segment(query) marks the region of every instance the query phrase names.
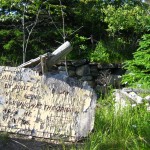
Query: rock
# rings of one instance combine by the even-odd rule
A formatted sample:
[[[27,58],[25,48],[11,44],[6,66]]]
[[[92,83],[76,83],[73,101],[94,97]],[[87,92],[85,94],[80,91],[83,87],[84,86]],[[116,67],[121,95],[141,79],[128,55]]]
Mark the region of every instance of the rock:
[[[91,81],[87,81],[88,85],[90,85],[90,87],[94,88],[95,86],[95,82]]]
[[[68,70],[68,73],[70,77],[72,77],[76,76],[76,74],[75,70]]]
[[[148,106],[147,109],[148,112],[150,112],[150,106]]]
[[[121,68],[113,68],[115,69],[111,69],[111,73],[115,75],[123,75],[125,72],[126,71]]]
[[[64,72],[66,72],[67,71],[68,73],[69,76],[72,77],[76,75],[75,68],[76,67],[68,66],[67,65],[67,69],[66,71],[66,67],[64,66],[60,66],[58,67],[59,73]]]
[[[67,67],[67,70],[75,70],[75,67],[71,66],[60,66],[58,68],[59,71],[66,71],[66,67]]]
[[[85,76],[90,75],[90,69],[89,65],[82,65],[84,66],[77,67],[76,72],[77,75],[80,76]]]
[[[65,61],[61,61],[57,63],[57,65],[62,66],[66,65],[67,63],[67,66],[72,66],[72,61],[68,60],[67,61],[63,60]]]
[[[149,95],[145,97],[145,101],[146,99],[149,103],[150,101],[150,95]]]
[[[114,96],[115,106],[115,111],[117,112],[121,110],[125,107],[127,106],[128,100],[127,98],[126,100],[126,98],[122,92],[121,91],[121,90],[116,89],[114,93],[113,92]]]
[[[91,75],[96,77],[97,75],[98,77],[99,72],[97,68],[97,66],[90,66],[90,69]]]
[[[28,136],[28,140],[29,138],[30,140],[34,138],[32,136]]]
[[[84,81],[90,81],[94,78],[91,76],[84,76],[79,80]]]
[[[139,96],[134,92],[130,92],[128,96],[130,98],[136,102],[138,104],[142,103],[143,102],[143,98]]]
[[[97,63],[95,62],[89,62],[89,65],[92,66],[96,66],[97,68]]]
[[[146,99],[148,100],[150,97],[148,96],[147,96],[144,98],[143,98],[134,92],[133,91],[137,90],[135,89],[136,90],[129,88],[130,89],[125,88],[123,89],[116,89],[114,93],[115,107],[117,112],[121,107],[121,109],[127,106],[131,105],[132,107],[136,107],[138,105],[142,104],[145,98]],[[147,102],[148,106],[147,104],[147,109],[149,108],[149,104]]]
[[[88,62],[87,61],[86,59],[83,59],[81,60],[74,61],[73,60],[72,65],[76,67],[83,65],[84,65]]]
[[[66,70],[65,66],[59,66],[58,69],[60,71],[66,71]]]
[[[82,83],[72,78],[69,78],[65,72],[61,74],[57,74],[47,73],[41,76],[37,72],[27,68],[26,69],[22,68],[0,67],[0,126],[0,131],[10,132],[13,133],[26,135],[29,137],[34,137],[55,139],[69,141],[76,141],[80,140],[80,138],[88,136],[89,132],[91,132],[94,126],[95,110],[97,97],[94,91],[86,82]]]
[[[115,64],[100,64],[100,63],[96,66],[98,66],[98,69],[104,69],[117,68],[117,65]]]

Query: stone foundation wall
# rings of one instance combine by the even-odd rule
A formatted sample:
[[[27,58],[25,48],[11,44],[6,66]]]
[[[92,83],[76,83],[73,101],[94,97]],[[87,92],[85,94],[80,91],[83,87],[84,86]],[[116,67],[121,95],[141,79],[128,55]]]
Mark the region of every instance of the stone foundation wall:
[[[105,64],[95,63],[91,63],[86,60],[82,60],[78,61],[67,61],[67,71],[70,77],[72,77],[76,78],[81,81],[87,81],[89,85],[95,89],[96,91],[104,93],[106,92],[108,86],[110,86],[110,85],[116,88],[120,88],[121,86],[121,82],[120,84],[121,78],[121,77],[125,72],[126,71],[122,69],[122,65],[120,64]],[[60,63],[54,66],[53,67],[50,71],[52,71],[65,72],[66,70],[65,61],[61,61]]]

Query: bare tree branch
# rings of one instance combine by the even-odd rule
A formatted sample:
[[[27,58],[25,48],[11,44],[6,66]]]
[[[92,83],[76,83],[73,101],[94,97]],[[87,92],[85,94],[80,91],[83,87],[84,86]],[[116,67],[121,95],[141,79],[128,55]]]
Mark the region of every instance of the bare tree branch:
[[[38,19],[41,8],[39,8],[36,15],[36,18],[33,24],[32,22],[30,25],[26,26],[25,19],[26,5],[24,5],[23,13],[22,22],[23,37],[23,45],[22,43],[23,49],[23,63],[25,63],[26,59],[26,55],[27,49],[31,34],[32,34],[33,30],[35,27],[38,21]],[[27,37],[26,39],[25,29],[26,29],[28,33]],[[31,28],[29,31],[29,27],[31,27]]]
[[[59,29],[53,20],[53,19],[50,12],[50,4],[49,7],[48,13],[51,20],[53,24],[63,39],[63,35],[59,30]]]
[[[65,18],[62,4],[61,0],[59,0],[61,8],[62,22],[63,36],[63,40],[65,43],[66,38],[65,27]]]
[[[68,37],[72,35],[78,31],[82,28],[84,27],[82,26],[80,27],[68,36]]]
[[[30,31],[29,30],[27,27],[28,35],[28,36],[26,40],[25,49],[25,56],[26,58],[26,53],[29,40],[34,28],[35,28],[35,27],[37,23],[40,11],[40,9],[39,9],[36,16],[35,22],[34,22],[32,27]]]

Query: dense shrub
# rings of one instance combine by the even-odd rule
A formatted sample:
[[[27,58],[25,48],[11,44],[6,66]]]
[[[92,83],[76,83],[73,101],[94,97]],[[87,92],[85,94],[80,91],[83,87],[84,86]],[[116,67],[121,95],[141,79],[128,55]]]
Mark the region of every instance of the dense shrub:
[[[98,43],[94,51],[95,52],[92,52],[90,56],[90,59],[93,63],[94,61],[97,62],[108,63],[109,61],[109,55],[107,51],[107,49],[104,45],[102,41],[98,42]]]
[[[145,34],[142,38],[141,43],[140,41],[139,46],[140,46],[134,54],[134,56],[133,60],[129,60],[125,62],[124,68],[128,70],[129,73],[124,75],[123,78],[123,83],[128,83],[128,85],[138,87],[143,87],[150,88],[150,34]]]

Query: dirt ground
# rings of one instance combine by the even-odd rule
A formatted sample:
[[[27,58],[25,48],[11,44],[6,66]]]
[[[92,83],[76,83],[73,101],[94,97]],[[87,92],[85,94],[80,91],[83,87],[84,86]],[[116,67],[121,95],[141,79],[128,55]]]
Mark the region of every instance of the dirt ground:
[[[72,150],[82,150],[83,144],[81,143],[71,143],[67,142],[63,143],[64,142],[53,141],[49,139],[34,138],[25,136],[18,135],[14,135],[12,134],[8,136],[0,136],[0,150]]]

